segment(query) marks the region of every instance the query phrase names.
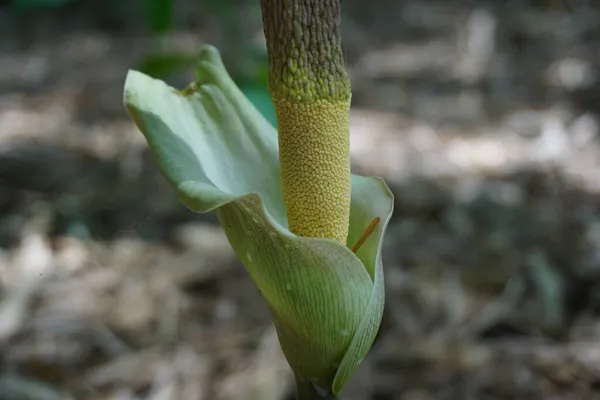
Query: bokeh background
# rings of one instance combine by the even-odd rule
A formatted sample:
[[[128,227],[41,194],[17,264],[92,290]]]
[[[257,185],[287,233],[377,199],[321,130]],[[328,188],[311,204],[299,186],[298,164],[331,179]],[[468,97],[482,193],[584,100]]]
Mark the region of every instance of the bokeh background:
[[[351,125],[354,172],[384,177],[397,196],[384,253],[387,293],[386,313],[378,339],[345,393],[349,400],[600,399],[600,114],[600,4],[594,0],[368,0],[343,0],[343,44],[354,92]],[[0,400],[48,399],[121,400],[283,400],[292,399],[292,377],[280,351],[264,302],[230,248],[213,215],[194,215],[179,203],[159,173],[142,136],[127,117],[121,101],[127,69],[137,68],[181,88],[192,80],[194,56],[203,42],[218,45],[236,82],[268,118],[275,121],[266,86],[266,60],[258,0],[4,0],[0,2]]]

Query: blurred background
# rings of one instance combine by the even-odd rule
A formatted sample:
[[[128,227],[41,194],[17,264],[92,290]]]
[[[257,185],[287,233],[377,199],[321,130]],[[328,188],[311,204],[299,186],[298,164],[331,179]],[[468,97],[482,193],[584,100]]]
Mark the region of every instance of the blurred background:
[[[396,195],[395,214],[390,224],[384,252],[387,293],[386,313],[378,339],[346,391],[349,400],[560,399],[600,399],[600,4],[594,0],[369,0],[343,0],[343,44],[354,92],[351,127],[354,173],[383,176]],[[182,88],[192,80],[195,55],[203,42],[218,46],[233,77],[246,94],[274,124],[275,118],[266,87],[266,59],[258,0],[0,0],[0,399],[292,400],[292,377],[280,352],[265,304],[230,248],[213,215],[194,215],[179,203],[160,174],[142,137],[124,111],[121,95],[127,70],[132,67]]]

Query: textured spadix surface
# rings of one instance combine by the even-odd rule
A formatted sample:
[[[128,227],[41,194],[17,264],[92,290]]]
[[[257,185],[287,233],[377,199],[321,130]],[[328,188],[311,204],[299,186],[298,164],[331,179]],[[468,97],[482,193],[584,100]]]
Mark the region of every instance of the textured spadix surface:
[[[139,72],[129,71],[125,85],[124,100],[128,112],[146,138],[161,170],[183,203],[196,213],[216,210],[220,223],[237,255],[260,290],[271,311],[283,352],[297,377],[338,394],[370,348],[380,325],[384,301],[383,274],[380,256],[381,243],[393,206],[393,197],[382,179],[352,176],[351,210],[348,243],[355,243],[374,217],[379,217],[382,221],[356,255],[347,247],[331,239],[299,237],[289,232],[281,192],[277,132],[242,94],[228,75],[215,48],[208,45],[199,56],[195,90],[183,93]]]

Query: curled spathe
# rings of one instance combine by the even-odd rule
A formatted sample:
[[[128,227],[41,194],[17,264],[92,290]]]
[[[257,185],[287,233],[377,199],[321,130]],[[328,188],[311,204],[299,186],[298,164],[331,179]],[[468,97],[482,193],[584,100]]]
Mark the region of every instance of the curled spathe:
[[[393,197],[383,179],[351,175],[352,192],[348,243],[355,243],[372,220],[377,217],[382,221],[356,254],[345,246],[331,239],[299,237],[289,231],[281,191],[277,132],[236,86],[224,67],[217,49],[208,45],[201,50],[196,71],[196,81],[189,90],[179,91],[160,81],[133,70],[128,72],[124,92],[124,103],[129,114],[145,137],[162,172],[181,200],[192,211],[201,213],[215,211],[231,245],[265,299],[271,312],[283,352],[297,379],[337,395],[342,389],[371,347],[381,323],[384,304],[383,268],[381,258],[382,239],[393,210]]]

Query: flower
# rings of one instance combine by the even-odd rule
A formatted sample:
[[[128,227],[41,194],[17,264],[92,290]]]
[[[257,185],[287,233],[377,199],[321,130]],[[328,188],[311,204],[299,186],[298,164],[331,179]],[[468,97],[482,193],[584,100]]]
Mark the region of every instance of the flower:
[[[381,259],[381,243],[393,206],[393,196],[382,179],[352,175],[348,243],[355,243],[372,220],[378,216],[382,221],[356,254],[345,245],[333,239],[298,236],[290,232],[281,188],[277,132],[241,92],[227,73],[216,48],[207,45],[200,51],[193,90],[180,91],[136,71],[129,71],[124,88],[124,104],[130,116],[144,135],[163,174],[184,204],[194,212],[216,211],[220,224],[236,254],[261,292],[271,312],[282,349],[298,381],[322,388],[335,394],[339,393],[372,345],[381,321],[384,302],[383,271]]]
[[[350,81],[344,68],[340,29],[341,9],[340,0],[261,0],[262,15],[269,62],[269,88],[278,118],[278,129],[283,199],[286,206],[290,231],[302,236],[332,238],[343,244],[347,241],[349,220],[351,188],[349,126],[349,116],[351,97]]]

